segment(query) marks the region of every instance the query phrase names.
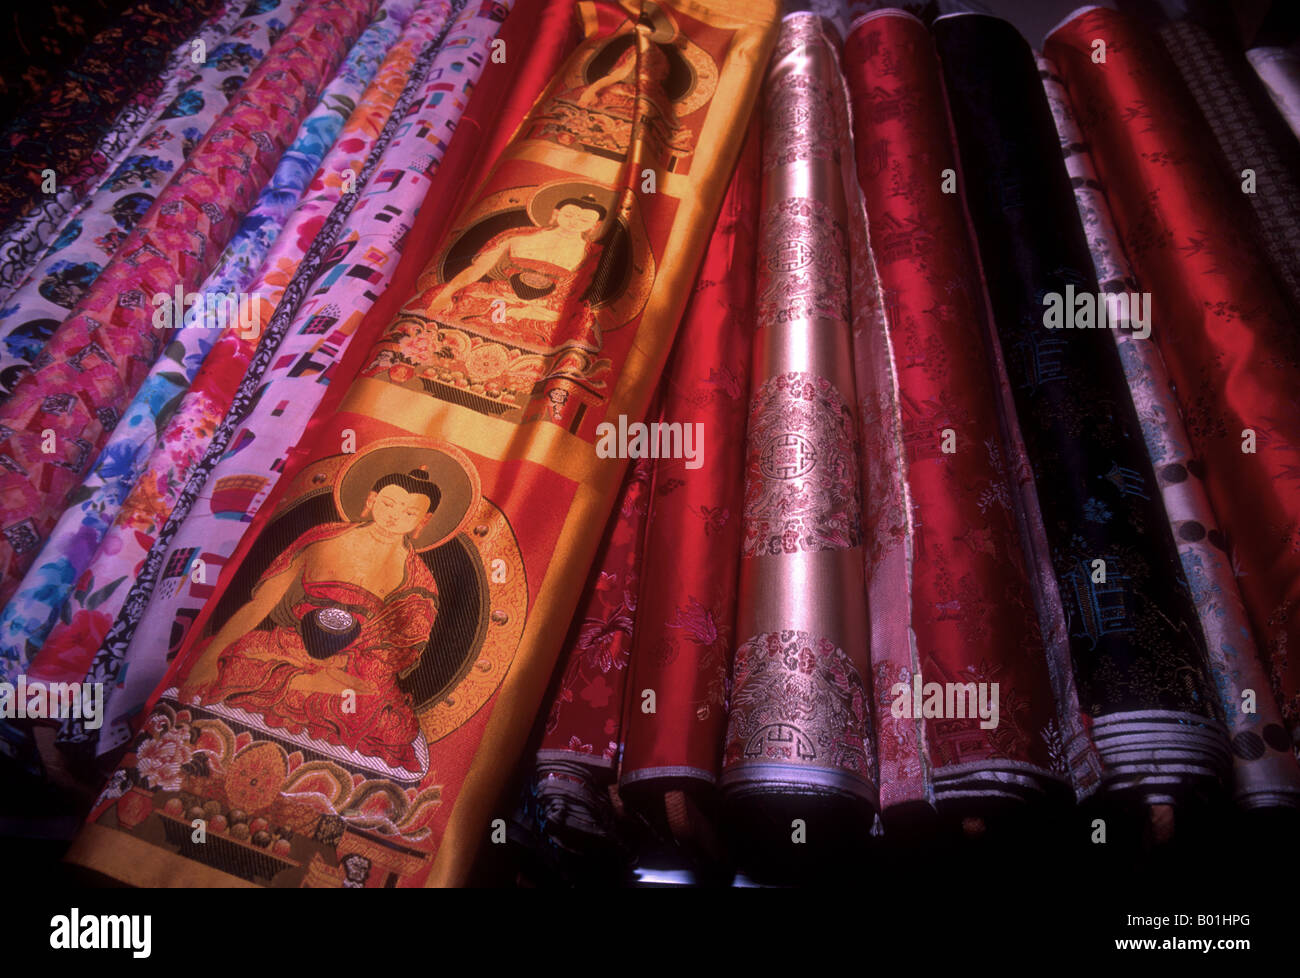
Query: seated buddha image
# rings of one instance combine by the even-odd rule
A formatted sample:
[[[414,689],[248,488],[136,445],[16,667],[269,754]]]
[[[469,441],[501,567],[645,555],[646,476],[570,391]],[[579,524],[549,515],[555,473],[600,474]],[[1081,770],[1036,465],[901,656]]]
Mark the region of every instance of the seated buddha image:
[[[673,100],[679,76],[687,73],[680,51],[674,46],[672,35],[654,23],[649,13],[643,13],[632,30],[618,35],[603,52],[592,59],[579,82],[559,91],[544,106],[539,117],[544,121],[541,135],[562,145],[580,145],[615,158],[623,159],[635,138],[651,139],[655,152],[690,153],[694,136],[679,123]],[[609,66],[610,55],[624,47]]]
[[[368,485],[353,485],[351,498],[364,503],[339,506],[343,513],[358,509],[354,518],[315,526],[300,535],[259,577],[250,598],[216,632],[180,692],[183,701],[211,708],[232,708],[254,718],[262,729],[343,749],[398,772],[421,775],[428,759],[411,697],[397,682],[417,666],[439,611],[439,590],[419,551],[432,521],[444,517],[444,491],[425,467],[376,475],[373,466],[357,470]]]
[[[601,337],[596,318],[583,296],[593,280],[602,246],[594,240],[606,218],[606,207],[589,196],[560,199],[551,212],[549,223],[539,228],[515,229],[498,234],[477,251],[469,265],[443,285],[438,286],[421,300],[422,311],[441,325],[482,335],[540,354],[575,347],[594,352],[600,349]]]

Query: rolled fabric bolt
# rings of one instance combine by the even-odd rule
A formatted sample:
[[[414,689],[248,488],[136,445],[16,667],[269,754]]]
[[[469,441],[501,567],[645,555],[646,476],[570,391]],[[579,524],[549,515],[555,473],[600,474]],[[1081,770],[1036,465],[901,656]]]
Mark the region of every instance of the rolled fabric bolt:
[[[1120,237],[1138,282],[1151,296],[1155,318],[1150,335],[1177,390],[1192,451],[1204,467],[1203,482],[1281,713],[1295,746],[1300,729],[1300,569],[1300,340],[1300,334],[1264,257],[1242,218],[1240,183],[1228,181],[1205,150],[1213,137],[1161,46],[1135,21],[1103,8],[1091,8],[1071,17],[1048,36],[1044,49],[1065,82]],[[1091,61],[1094,40],[1107,43],[1107,61],[1103,71]]]
[[[1102,761],[1102,792],[1113,798],[1151,803],[1215,792],[1228,771],[1227,741],[1207,671],[1205,643],[1110,329],[1076,328],[1070,305],[1069,324],[1054,328],[1049,314],[1054,302],[1074,292],[1096,295],[1098,287],[1049,108],[1030,49],[1011,24],[984,14],[942,16],[932,26],[945,77],[970,208],[997,331],[1034,476],[1061,599],[1066,610],[1079,700]]]
[[[859,440],[850,328],[850,267],[847,196],[852,182],[847,96],[839,65],[840,38],[831,24],[813,13],[787,14],[765,79],[757,307],[749,413],[735,653],[720,785],[734,810],[752,826],[770,826],[789,838],[791,818],[802,819],[814,839],[865,839],[878,801],[871,709],[859,471],[856,452]]]
[[[1300,805],[1300,771],[1268,683],[1220,529],[1203,484],[1203,466],[1195,456],[1165,362],[1153,340],[1117,329],[1114,335],[1145,440],[1206,639],[1211,674],[1230,737],[1235,798],[1245,808]],[[1105,190],[1097,176],[1085,138],[1078,127],[1067,92],[1052,62],[1039,56],[1040,75],[1049,100],[1100,289],[1112,294],[1136,294],[1141,291],[1115,228]],[[1252,699],[1254,710],[1242,709]]]

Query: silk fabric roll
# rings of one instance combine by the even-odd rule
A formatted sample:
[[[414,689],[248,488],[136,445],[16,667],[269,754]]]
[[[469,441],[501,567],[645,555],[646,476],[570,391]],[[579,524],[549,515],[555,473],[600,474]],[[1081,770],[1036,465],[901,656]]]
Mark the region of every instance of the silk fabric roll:
[[[920,683],[961,684],[984,696],[984,715],[973,698],[961,716],[927,718],[923,748],[927,757],[897,761],[902,768],[929,768],[936,802],[968,812],[1003,799],[1019,800],[1072,787],[1071,761],[1088,749],[1076,709],[1057,712],[1052,675],[1069,671],[1071,663],[1048,658],[1021,539],[1010,458],[1002,436],[997,379],[987,347],[983,288],[956,182],[957,171],[939,63],[924,23],[907,13],[888,11],[858,20],[846,43],[845,62],[853,104],[858,178],[864,192],[872,246],[884,294],[896,368],[910,521],[914,527],[909,627],[916,641]],[[904,781],[887,786],[892,805],[926,800],[924,789]],[[899,702],[891,676],[882,673],[877,699]],[[899,676],[908,704],[914,699],[915,677]]]
[[[613,841],[613,813],[608,789],[615,783],[627,707],[628,679],[640,605],[646,522],[650,506],[652,464],[648,457],[631,462],[569,630],[559,663],[558,684],[547,705],[542,741],[537,751],[533,779],[541,831],[558,845],[588,852],[595,841]]]
[[[758,236],[760,137],[758,122],[753,123],[711,239],[664,378],[660,422],[694,426],[704,436],[697,461],[662,459],[655,460],[644,563],[629,681],[632,695],[618,779],[622,795],[657,816],[663,814],[666,793],[685,790],[708,797],[718,778],[726,719],[726,696],[734,636],[743,504],[744,441],[755,312],[755,265]],[[645,689],[655,693],[653,712],[643,708]]]
[[[1205,488],[1223,534],[1257,643],[1268,664],[1272,686],[1294,744],[1300,722],[1300,616],[1300,416],[1295,399],[1300,383],[1300,338],[1264,260],[1240,221],[1239,185],[1226,182],[1202,149],[1212,137],[1173,74],[1165,53],[1132,22],[1104,9],[1090,9],[1071,18],[1048,38],[1045,51],[1064,78],[1099,176],[1107,191],[1116,225],[1138,280],[1152,295],[1157,318],[1151,333],[1176,386],[1193,451],[1205,466]],[[1090,58],[1093,38],[1107,42],[1106,71],[1095,71]]]
[[[1030,50],[1011,25],[985,15],[956,15],[939,18],[932,27],[943,67],[972,217],[996,323],[1029,453],[1069,628],[1079,698],[1103,763],[1103,791],[1150,804],[1168,803],[1213,790],[1228,767],[1226,740],[1206,670],[1205,645],[1114,343],[1106,329],[1073,328],[1073,302],[1066,314],[1071,326],[1053,329],[1044,310],[1069,288],[1096,295],[1097,285],[1050,113]]]
[[[295,19],[137,226],[46,347],[37,365],[0,409],[6,471],[0,478],[3,581],[0,597],[9,598],[53,525],[67,492],[84,476],[162,347],[166,334],[154,326],[159,299],[191,291],[211,268],[329,76],[347,51],[339,36],[354,38],[373,13],[373,0],[322,0]]]
[[[69,858],[120,878],[161,882],[274,882],[284,885],[447,885],[465,881],[506,776],[524,744],[625,469],[625,461],[595,455],[596,427],[606,418],[644,418],[729,177],[775,34],[771,5],[693,4],[686,10],[645,2],[633,12],[602,2],[582,6],[585,40],[567,61],[471,202],[334,413],[316,422],[234,558],[231,569],[161,690],[153,719],[100,800]],[[248,746],[209,744],[221,754],[225,799],[250,821],[227,841],[241,845],[250,831],[256,864],[221,844],[183,857],[145,840],[184,814],[188,795],[218,788],[155,778],[150,742],[182,738],[209,718],[250,735]],[[297,575],[360,530],[377,547],[371,580],[363,558]],[[356,713],[334,682],[353,642],[369,664]],[[305,670],[283,699],[252,675],[280,660],[276,647]],[[547,375],[488,384],[501,357],[538,356]],[[336,767],[393,786],[361,809],[349,801],[359,781],[329,777]],[[284,586],[296,623],[246,630]],[[468,318],[507,289],[522,303],[503,323]],[[257,796],[242,794],[246,770],[283,759],[282,777],[256,775]],[[513,272],[485,280],[473,270],[508,253]],[[655,193],[638,194],[645,168],[658,175]],[[306,804],[301,791],[324,798],[331,812]],[[694,73],[695,85],[682,86],[673,66]]]
[[[870,700],[855,384],[850,339],[850,284],[846,189],[851,184],[847,98],[838,59],[840,40],[832,25],[813,13],[787,14],[764,84],[762,179],[755,334],[748,424],[736,641],[720,786],[738,812],[753,824],[789,822],[778,813],[795,811],[819,838],[863,832],[878,801]]]
[[[1201,464],[1194,456],[1164,361],[1152,340],[1121,329],[1114,334],[1162,496],[1207,641],[1210,668],[1230,737],[1236,801],[1245,808],[1300,805],[1300,768],[1290,750],[1290,743],[1268,684],[1217,522],[1204,489]],[[1037,58],[1100,288],[1112,293],[1140,291],[1113,223],[1104,187],[1098,181],[1084,137],[1075,120],[1068,95],[1050,60]],[[1253,698],[1255,709],[1243,708]]]

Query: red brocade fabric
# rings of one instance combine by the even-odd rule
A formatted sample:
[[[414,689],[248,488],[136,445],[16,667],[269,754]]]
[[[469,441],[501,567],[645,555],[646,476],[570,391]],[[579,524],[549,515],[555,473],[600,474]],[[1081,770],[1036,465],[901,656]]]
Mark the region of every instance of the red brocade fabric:
[[[998,415],[998,389],[985,337],[983,287],[969,237],[961,196],[955,192],[957,169],[938,58],[926,27],[909,13],[887,12],[861,20],[846,42],[844,63],[852,99],[858,172],[895,351],[909,489],[916,528],[912,586],[912,619],[923,682],[997,684],[999,723],[985,730],[978,716],[927,721],[926,737],[939,801],[945,790],[997,794],[1021,778],[1003,775],[975,788],[993,770],[1013,772],[1039,783],[1066,778],[1066,761],[1033,594],[1018,531],[1011,478]]]
[[[1049,37],[1045,49],[1067,83],[1080,126],[1091,146],[1101,184],[1107,187],[1115,221],[1139,281],[1151,292],[1152,334],[1170,370],[1196,452],[1205,462],[1205,485],[1220,523],[1256,636],[1269,661],[1274,690],[1294,739],[1300,727],[1300,333],[1287,318],[1284,301],[1255,243],[1242,231],[1240,187],[1224,180],[1205,149],[1214,140],[1157,40],[1116,12],[1096,7],[1070,20]],[[1106,63],[1097,65],[1091,58],[1096,38],[1106,41]]]
[[[754,316],[755,260],[758,215],[759,143],[757,123],[751,127],[698,276],[661,388],[663,422],[699,425],[703,435],[698,468],[681,459],[656,460],[631,676],[632,700],[627,722],[620,785],[650,783],[665,789],[689,783],[710,784],[716,779],[726,722],[725,689],[733,644],[743,501],[744,443]],[[642,710],[642,690],[655,691],[655,712]]]
[[[544,736],[539,749],[539,761],[565,760],[612,772],[616,763],[633,630],[637,619],[641,563],[652,465],[649,459],[634,460],[629,467],[573,620],[562,656],[560,684],[549,706]]]

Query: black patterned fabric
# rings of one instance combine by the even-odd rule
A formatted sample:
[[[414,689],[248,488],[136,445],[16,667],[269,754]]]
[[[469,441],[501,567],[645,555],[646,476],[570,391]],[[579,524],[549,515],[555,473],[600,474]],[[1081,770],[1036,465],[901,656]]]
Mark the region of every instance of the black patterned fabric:
[[[129,6],[131,0],[63,0],[57,3],[11,3],[0,15],[5,41],[5,57],[0,63],[0,126],[6,125],[28,103],[36,100],[82,52],[93,37]]]
[[[145,84],[162,84],[159,75],[173,49],[220,5],[219,0],[137,0],[110,26],[100,31],[56,82],[25,105],[0,134],[0,170],[6,177],[0,184],[0,228],[24,212],[33,195],[41,192],[43,170],[52,169],[61,182],[73,177],[80,163],[93,151],[124,105]]]

